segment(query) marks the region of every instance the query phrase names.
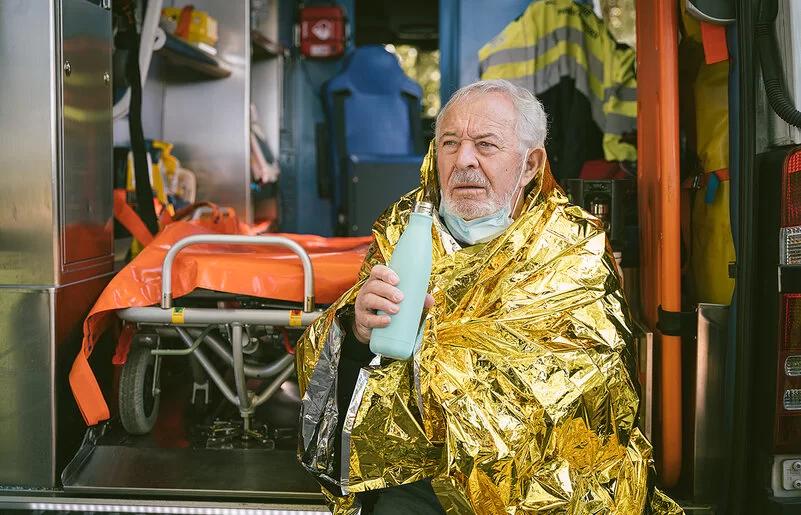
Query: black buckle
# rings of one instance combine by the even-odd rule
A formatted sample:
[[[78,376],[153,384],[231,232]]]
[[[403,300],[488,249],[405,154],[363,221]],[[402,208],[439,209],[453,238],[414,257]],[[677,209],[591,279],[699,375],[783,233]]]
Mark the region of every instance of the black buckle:
[[[672,312],[663,310],[661,304],[658,308],[658,317],[657,328],[662,334],[667,336],[690,337],[697,337],[697,307],[691,311]]]

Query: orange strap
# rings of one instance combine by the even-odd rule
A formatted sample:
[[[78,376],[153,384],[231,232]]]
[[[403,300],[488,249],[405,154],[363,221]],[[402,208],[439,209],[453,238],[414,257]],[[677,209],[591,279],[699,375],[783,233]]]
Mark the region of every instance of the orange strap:
[[[114,217],[144,246],[150,245],[154,237],[150,232],[147,227],[138,215],[126,201],[126,190],[117,188],[114,192]]]
[[[703,46],[707,65],[729,60],[726,37],[726,31],[724,26],[707,23],[708,22],[700,22],[701,28]]]
[[[682,184],[682,189],[702,189],[706,187],[712,174],[716,175],[719,181],[721,182],[730,180],[730,172],[729,167],[712,172],[699,174],[699,175],[687,178]]]
[[[115,189],[114,194],[114,217],[144,246],[149,245],[155,237],[150,233],[143,221],[127,202],[126,197],[126,191],[122,189]],[[197,202],[179,210],[173,216],[154,196],[154,203],[157,216],[162,227],[193,214],[196,208],[204,206],[212,209],[211,219],[216,222],[222,218],[222,210],[216,204],[206,201]],[[231,208],[224,208],[231,219],[236,216]]]
[[[180,209],[172,216],[170,221],[180,220],[188,216],[192,215],[197,208],[205,206],[212,208],[212,220],[219,220],[220,216],[220,208],[214,203],[207,201],[200,201]]]
[[[69,380],[72,391],[76,394],[76,399],[78,406],[85,421],[88,426],[94,425],[110,417],[109,409],[98,383],[89,364],[87,355],[83,352],[79,352],[76,357],[69,375]]]
[[[193,10],[194,10],[192,5],[187,5],[183,7],[180,15],[177,27],[174,34],[179,37],[185,40],[188,39],[191,20]]]
[[[112,359],[112,364],[117,365],[122,365],[126,362],[132,343],[134,334],[137,327],[135,323],[125,322],[117,340],[117,345],[115,350],[115,354]]]

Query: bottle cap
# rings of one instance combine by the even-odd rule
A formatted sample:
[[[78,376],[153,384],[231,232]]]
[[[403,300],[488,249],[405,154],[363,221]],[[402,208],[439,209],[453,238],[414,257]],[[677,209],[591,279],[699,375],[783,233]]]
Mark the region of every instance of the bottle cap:
[[[433,203],[425,201],[419,201],[414,204],[412,212],[415,213],[419,213],[428,215],[432,215],[434,206],[433,207]]]

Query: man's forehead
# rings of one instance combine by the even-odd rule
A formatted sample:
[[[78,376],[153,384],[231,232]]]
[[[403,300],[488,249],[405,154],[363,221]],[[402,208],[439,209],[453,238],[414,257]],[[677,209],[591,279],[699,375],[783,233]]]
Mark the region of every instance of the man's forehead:
[[[444,117],[441,127],[441,136],[450,135],[461,135],[466,129],[470,137],[482,137],[491,135],[497,137],[504,137],[513,132],[516,113],[513,105],[506,95],[499,93],[489,93],[474,97],[469,97],[458,102],[449,108]]]

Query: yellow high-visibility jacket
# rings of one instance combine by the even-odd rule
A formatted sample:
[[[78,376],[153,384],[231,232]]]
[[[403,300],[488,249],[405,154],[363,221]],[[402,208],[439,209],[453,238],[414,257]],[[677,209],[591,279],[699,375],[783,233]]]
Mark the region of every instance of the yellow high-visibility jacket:
[[[637,118],[635,52],[630,48],[616,43],[603,22],[590,7],[567,0],[542,0],[533,2],[522,15],[479,51],[481,79],[506,79],[539,95],[560,84],[563,79],[570,78],[575,81],[575,88],[589,100],[592,120],[597,124],[603,134],[604,159],[611,161],[636,160],[636,146],[620,140],[622,135],[637,132]]]

